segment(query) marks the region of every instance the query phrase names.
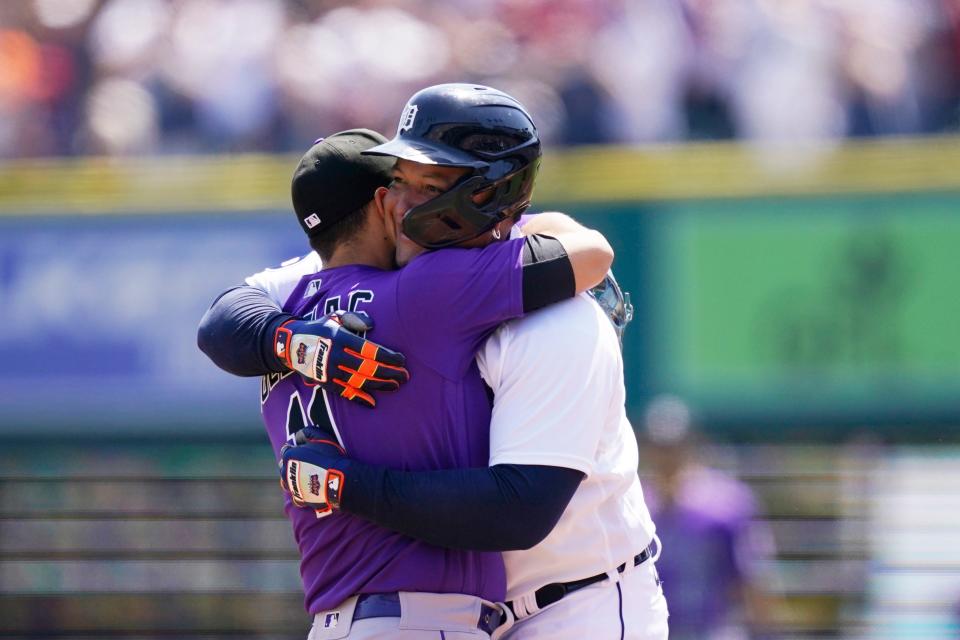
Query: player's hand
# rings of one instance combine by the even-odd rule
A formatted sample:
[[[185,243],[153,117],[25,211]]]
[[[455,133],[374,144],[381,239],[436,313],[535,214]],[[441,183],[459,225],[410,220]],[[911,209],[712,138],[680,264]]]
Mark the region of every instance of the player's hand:
[[[403,354],[383,347],[356,334],[373,329],[373,322],[366,314],[359,312],[337,312],[314,321],[290,320],[277,328],[274,338],[275,354],[291,369],[298,372],[311,381],[337,391],[342,397],[375,408],[376,402],[371,392],[394,391],[409,379]]]
[[[290,495],[294,505],[301,508],[314,508],[317,518],[328,516],[339,508],[345,478],[343,472],[331,467],[344,457],[344,451],[338,444],[329,439],[324,432],[314,427],[307,426],[296,434],[296,446],[287,444],[282,447],[280,460],[281,486]]]

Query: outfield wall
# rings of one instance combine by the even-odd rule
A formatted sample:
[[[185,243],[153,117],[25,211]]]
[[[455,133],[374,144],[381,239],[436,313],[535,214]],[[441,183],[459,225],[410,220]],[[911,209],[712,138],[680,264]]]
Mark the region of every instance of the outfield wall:
[[[566,210],[606,233],[617,251],[617,277],[632,294],[638,316],[625,342],[629,409],[638,418],[650,397],[671,392],[689,400],[711,429],[735,436],[780,439],[812,433],[826,437],[866,424],[930,435],[929,427],[960,422],[960,332],[956,329],[960,234],[960,138],[863,142],[836,148],[760,150],[725,144],[643,148],[584,148],[546,156],[535,198],[538,208]],[[288,184],[295,157],[247,156],[19,162],[0,168],[0,432],[28,433],[65,420],[88,431],[126,430],[134,424],[193,433],[225,429],[258,435],[256,381],[235,379],[214,369],[195,348],[195,323],[216,293],[252,272],[307,250],[288,207]]]

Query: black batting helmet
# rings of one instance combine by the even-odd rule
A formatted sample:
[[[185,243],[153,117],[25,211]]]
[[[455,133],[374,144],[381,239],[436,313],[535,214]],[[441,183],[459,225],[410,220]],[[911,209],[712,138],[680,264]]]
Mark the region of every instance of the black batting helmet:
[[[514,98],[496,89],[472,84],[441,84],[423,89],[410,98],[402,113],[396,136],[390,141],[368,150],[364,154],[386,155],[426,164],[466,168],[471,170],[448,191],[406,212],[403,219],[403,232],[414,242],[431,249],[453,245],[479,236],[506,218],[519,215],[528,207],[540,159],[541,149],[537,130],[525,108]],[[483,198],[472,197],[482,192]]]

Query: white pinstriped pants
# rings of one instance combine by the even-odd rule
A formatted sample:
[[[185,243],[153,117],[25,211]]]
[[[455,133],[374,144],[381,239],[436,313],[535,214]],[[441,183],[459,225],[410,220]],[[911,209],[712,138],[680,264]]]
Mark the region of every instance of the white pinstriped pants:
[[[503,640],[666,640],[668,636],[668,608],[657,576],[654,561],[648,561],[636,567],[628,567],[616,582],[605,580],[576,591],[528,618],[516,621],[511,629],[503,636]]]

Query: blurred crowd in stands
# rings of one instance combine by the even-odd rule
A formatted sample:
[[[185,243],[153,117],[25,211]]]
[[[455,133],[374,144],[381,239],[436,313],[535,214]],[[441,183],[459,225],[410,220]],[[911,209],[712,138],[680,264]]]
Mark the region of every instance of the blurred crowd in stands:
[[[95,154],[111,155],[303,150],[318,136],[348,127],[367,126],[392,134],[405,99],[421,86],[448,81],[483,82],[511,92],[528,105],[550,145],[736,138],[780,142],[840,139],[853,136],[935,133],[960,129],[960,0],[245,0],[4,0],[0,5],[0,158]]]

